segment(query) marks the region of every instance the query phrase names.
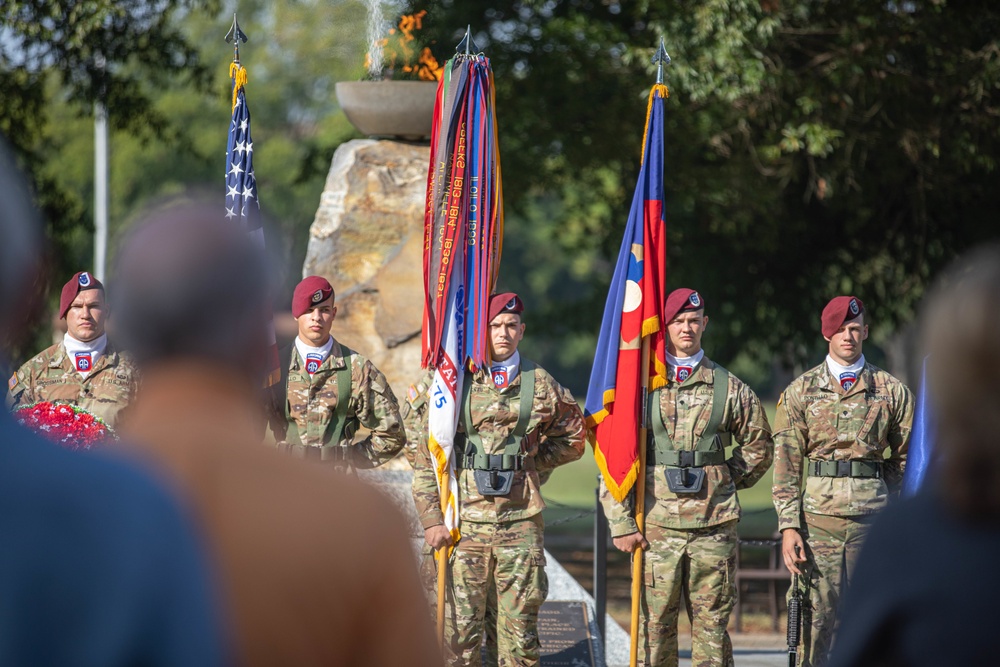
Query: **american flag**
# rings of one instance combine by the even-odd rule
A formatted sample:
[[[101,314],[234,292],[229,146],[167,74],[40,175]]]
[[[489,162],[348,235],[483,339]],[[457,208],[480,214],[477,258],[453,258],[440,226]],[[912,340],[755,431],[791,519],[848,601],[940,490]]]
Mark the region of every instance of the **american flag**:
[[[253,143],[250,124],[250,114],[245,95],[246,70],[235,63],[231,70],[234,82],[233,109],[227,144],[226,198],[225,202],[226,218],[239,221],[252,240],[263,249],[265,243],[253,163]],[[269,387],[280,379],[280,369],[278,365],[278,354],[273,317],[268,326],[269,331],[268,372],[264,387]]]

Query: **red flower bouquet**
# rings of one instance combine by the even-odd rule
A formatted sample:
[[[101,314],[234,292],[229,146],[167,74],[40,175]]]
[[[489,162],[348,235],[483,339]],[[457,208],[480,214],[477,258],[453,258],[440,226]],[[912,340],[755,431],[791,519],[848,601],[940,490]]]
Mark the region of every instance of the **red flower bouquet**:
[[[18,408],[12,413],[16,421],[47,439],[72,450],[88,450],[108,439],[117,439],[115,433],[103,420],[81,407],[65,404],[58,404],[46,401]]]

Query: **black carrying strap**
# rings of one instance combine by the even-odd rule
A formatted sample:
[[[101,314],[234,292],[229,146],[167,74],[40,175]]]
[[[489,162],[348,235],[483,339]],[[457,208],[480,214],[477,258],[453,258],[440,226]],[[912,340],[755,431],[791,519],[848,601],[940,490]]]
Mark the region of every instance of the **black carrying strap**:
[[[342,459],[332,448],[339,446],[347,421],[347,416],[352,387],[351,358],[356,353],[341,344],[345,366],[335,370],[337,385],[337,404],[324,432],[321,460]],[[283,440],[292,445],[301,445],[302,441],[295,421],[290,414],[290,406],[287,396],[288,372],[291,362],[291,355],[286,354],[282,364],[282,377],[280,382],[281,402],[277,405],[283,406],[286,430]],[[294,344],[288,348],[295,353]]]
[[[506,440],[502,455],[487,455],[480,435],[474,428],[471,411],[471,402],[472,376],[467,373],[463,383],[463,401],[461,419],[465,432],[464,451],[459,451],[456,460],[458,468],[467,468],[483,470],[515,470],[522,469],[521,444],[525,436],[533,405],[535,382],[535,365],[527,360],[522,360],[520,366],[521,383],[520,388],[518,418],[513,430]],[[461,443],[462,439],[456,438],[457,442]],[[472,446],[471,452],[468,445]]]
[[[662,388],[653,392],[648,402],[647,413],[647,423],[651,424],[655,448],[655,464],[679,467],[701,467],[707,465],[717,465],[725,462],[725,447],[731,438],[730,433],[719,434],[718,430],[721,425],[727,399],[729,374],[727,370],[716,364],[713,370],[713,385],[712,408],[710,418],[694,450],[676,450],[668,432],[659,407]],[[716,437],[724,434],[726,441],[716,446]],[[694,373],[685,383],[692,381]]]

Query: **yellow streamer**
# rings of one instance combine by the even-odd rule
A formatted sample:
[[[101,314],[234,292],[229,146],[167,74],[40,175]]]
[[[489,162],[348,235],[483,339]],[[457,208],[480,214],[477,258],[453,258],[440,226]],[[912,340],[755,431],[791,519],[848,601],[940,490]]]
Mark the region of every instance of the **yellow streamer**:
[[[232,97],[232,110],[235,110],[237,102],[238,93],[246,84],[248,80],[247,70],[240,64],[233,62],[230,66],[229,76],[233,79],[234,83]]]
[[[649,122],[651,115],[653,100],[658,92],[660,97],[666,100],[669,96],[669,92],[667,86],[663,84],[654,84],[650,92],[648,100],[647,113],[645,126],[644,128],[641,163],[644,163],[645,152],[645,148],[648,136]]]

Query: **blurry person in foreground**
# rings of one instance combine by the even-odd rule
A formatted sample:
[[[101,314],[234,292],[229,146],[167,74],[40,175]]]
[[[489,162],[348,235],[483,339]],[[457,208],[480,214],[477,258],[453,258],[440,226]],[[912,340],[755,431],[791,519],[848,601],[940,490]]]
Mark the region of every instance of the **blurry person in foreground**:
[[[222,590],[234,637],[239,665],[345,665],[426,666],[442,664],[416,573],[416,560],[402,519],[390,502],[373,489],[326,466],[287,456],[263,445],[262,380],[264,376],[268,293],[265,260],[240,228],[224,220],[219,205],[190,203],[167,206],[141,220],[125,239],[117,257],[116,330],[139,364],[144,380],[123,431],[143,456],[158,466],[192,505],[222,575]]]
[[[212,666],[226,664],[220,630],[207,574],[193,534],[169,496],[138,470],[98,455],[74,454],[17,426],[6,411],[0,411],[0,665],[106,666]],[[0,306],[0,335],[16,336],[33,292],[32,285],[40,260],[41,228],[27,188],[0,139]]]
[[[1000,245],[976,251],[945,273],[925,303],[921,326],[923,350],[929,352],[927,381],[937,425],[935,447],[939,456],[929,482],[912,498],[888,507],[872,527],[858,560],[855,576],[842,608],[839,633],[830,664],[835,666],[898,665],[927,666],[996,664],[995,629],[996,605],[1000,595],[1000,574],[995,566],[1000,547]]]

